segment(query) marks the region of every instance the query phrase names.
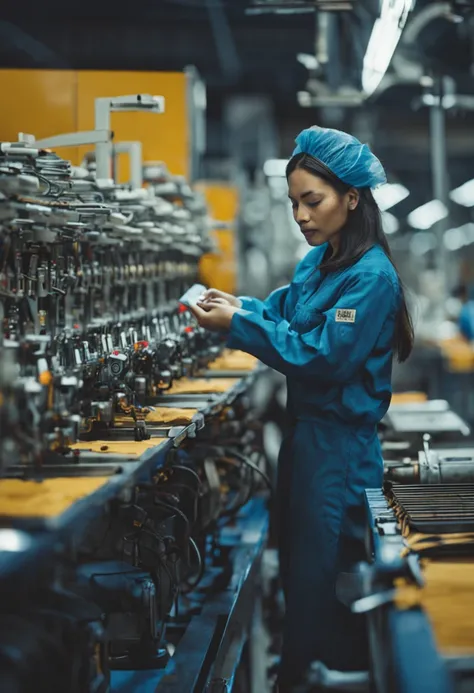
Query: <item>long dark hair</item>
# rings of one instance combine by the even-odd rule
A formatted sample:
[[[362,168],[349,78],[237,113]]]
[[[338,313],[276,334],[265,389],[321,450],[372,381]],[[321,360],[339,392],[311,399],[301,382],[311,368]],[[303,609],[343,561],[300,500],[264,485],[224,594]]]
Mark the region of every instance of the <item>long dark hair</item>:
[[[381,247],[392,264],[397,274],[400,283],[401,301],[396,321],[394,336],[394,348],[399,362],[405,361],[409,356],[413,348],[414,340],[414,332],[412,320],[406,302],[404,288],[394,261],[385,235],[383,231],[380,210],[369,188],[358,188],[359,200],[357,207],[349,213],[347,222],[341,231],[339,248],[336,255],[326,260],[319,267],[325,272],[335,272],[353,265],[371,248],[377,244]],[[342,181],[322,162],[308,154],[301,153],[296,155],[289,161],[286,171],[287,179],[296,168],[303,169],[329,183],[339,194],[344,195],[352,188]]]

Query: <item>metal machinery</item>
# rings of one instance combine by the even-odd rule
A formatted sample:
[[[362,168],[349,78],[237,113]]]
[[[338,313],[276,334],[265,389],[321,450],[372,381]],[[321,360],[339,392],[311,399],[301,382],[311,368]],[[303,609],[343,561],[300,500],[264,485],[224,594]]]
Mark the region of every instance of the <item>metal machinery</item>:
[[[474,451],[468,426],[444,401],[427,401],[419,403],[393,404],[382,425],[380,434],[385,460],[385,482],[383,490],[366,490],[367,542],[367,563],[359,565],[354,573],[340,576],[338,587],[340,598],[350,604],[353,612],[367,615],[371,671],[358,673],[329,671],[316,662],[308,677],[308,684],[304,691],[372,691],[380,693],[467,693],[474,690]]]
[[[208,247],[207,210],[201,198],[181,180],[162,173],[146,188],[119,185],[84,168],[76,169],[29,136],[16,143],[0,143],[0,553],[0,677],[2,693],[66,693],[228,691],[258,690],[251,681],[258,659],[251,633],[258,608],[259,567],[267,529],[264,462],[258,426],[251,415],[251,387],[261,371],[241,355],[224,352],[221,339],[199,329],[177,300],[197,278],[199,259]],[[109,148],[108,118],[101,132],[93,131],[86,138]],[[103,176],[107,156],[99,147],[96,163]],[[138,97],[131,103],[153,107],[151,97]]]

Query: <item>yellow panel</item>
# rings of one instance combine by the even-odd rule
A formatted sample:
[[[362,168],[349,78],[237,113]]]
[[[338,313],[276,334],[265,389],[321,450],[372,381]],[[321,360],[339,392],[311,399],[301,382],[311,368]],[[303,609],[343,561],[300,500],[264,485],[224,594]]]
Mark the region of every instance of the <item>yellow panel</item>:
[[[233,224],[237,218],[239,203],[238,189],[234,186],[223,182],[222,183],[214,182],[200,181],[195,184],[195,189],[204,194],[210,209],[210,215],[217,221]]]
[[[211,232],[213,238],[218,250],[214,253],[208,253],[201,258],[199,268],[200,278],[201,282],[207,286],[215,288],[228,293],[235,294],[237,287],[237,264],[234,231],[227,229],[219,229]]]
[[[0,70],[0,90],[4,96],[0,111],[0,141],[17,141],[18,132],[33,134],[37,139],[64,133],[77,131],[76,116],[76,72],[61,70],[31,70],[13,69],[11,70]],[[77,158],[76,148],[58,149],[59,156],[68,159]]]
[[[209,206],[209,213],[216,221],[223,222],[226,226],[211,232],[217,248],[216,252],[205,255],[200,261],[200,278],[203,283],[223,291],[234,294],[237,289],[237,248],[234,229],[239,207],[239,195],[236,187],[226,183],[214,183],[202,181],[196,184],[195,188],[204,194]]]
[[[143,161],[164,161],[172,174],[187,176],[189,163],[189,135],[187,105],[187,76],[183,73],[115,71],[78,71],[78,129],[83,130],[94,129],[94,99],[100,97],[111,97],[139,93],[165,96],[165,114],[124,112],[111,114],[111,127],[116,141],[140,140],[143,144]],[[120,157],[119,174],[120,183],[129,180],[129,167],[125,157]],[[87,148],[80,148],[81,158]]]

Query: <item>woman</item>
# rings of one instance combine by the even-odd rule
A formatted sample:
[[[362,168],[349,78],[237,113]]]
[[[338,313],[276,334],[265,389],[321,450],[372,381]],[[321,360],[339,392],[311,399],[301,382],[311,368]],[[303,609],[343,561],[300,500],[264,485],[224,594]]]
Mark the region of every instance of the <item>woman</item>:
[[[346,133],[317,127],[302,131],[286,171],[294,218],[312,249],[299,264],[291,284],[272,293],[265,302],[250,298],[237,298],[211,289],[194,310],[198,322],[207,329],[229,331],[228,347],[246,351],[287,376],[290,429],[282,447],[279,464],[280,567],[286,602],[283,647],[279,677],[279,693],[291,690],[313,660],[322,661],[328,668],[349,671],[367,667],[367,653],[364,624],[336,597],[336,578],[363,557],[364,489],[382,486],[383,464],[376,426],[386,412],[391,399],[391,371],[393,351],[404,362],[413,347],[413,330],[398,274],[382,229],[379,211],[370,189],[386,182],[384,169],[368,147]]]

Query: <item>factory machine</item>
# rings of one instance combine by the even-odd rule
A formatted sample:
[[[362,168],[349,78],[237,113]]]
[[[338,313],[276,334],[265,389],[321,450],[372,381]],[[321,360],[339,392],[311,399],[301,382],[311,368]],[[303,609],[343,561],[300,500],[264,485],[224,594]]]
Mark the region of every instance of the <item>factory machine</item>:
[[[155,167],[147,188],[122,185],[96,175],[103,167],[103,151],[98,151],[94,166],[76,168],[30,136],[21,136],[16,143],[0,143],[0,685],[2,693],[65,693],[233,691],[263,690],[254,683],[259,656],[253,634],[259,599],[260,563],[267,531],[267,478],[259,428],[252,415],[252,387],[262,372],[253,358],[223,349],[221,338],[201,330],[178,299],[197,281],[200,256],[209,248],[207,207],[185,182]],[[151,96],[134,97],[134,107],[149,108]],[[104,130],[87,136],[103,146]]]
[[[383,489],[372,489],[365,492],[367,527],[367,562],[359,565],[353,574],[341,577],[338,586],[340,598],[351,606],[353,612],[367,615],[370,658],[370,672],[330,672],[320,663],[314,663],[304,693],[319,691],[341,691],[389,693],[471,693],[474,689],[474,445],[469,427],[450,407],[446,401],[394,402],[379,429],[385,461],[385,481]]]

